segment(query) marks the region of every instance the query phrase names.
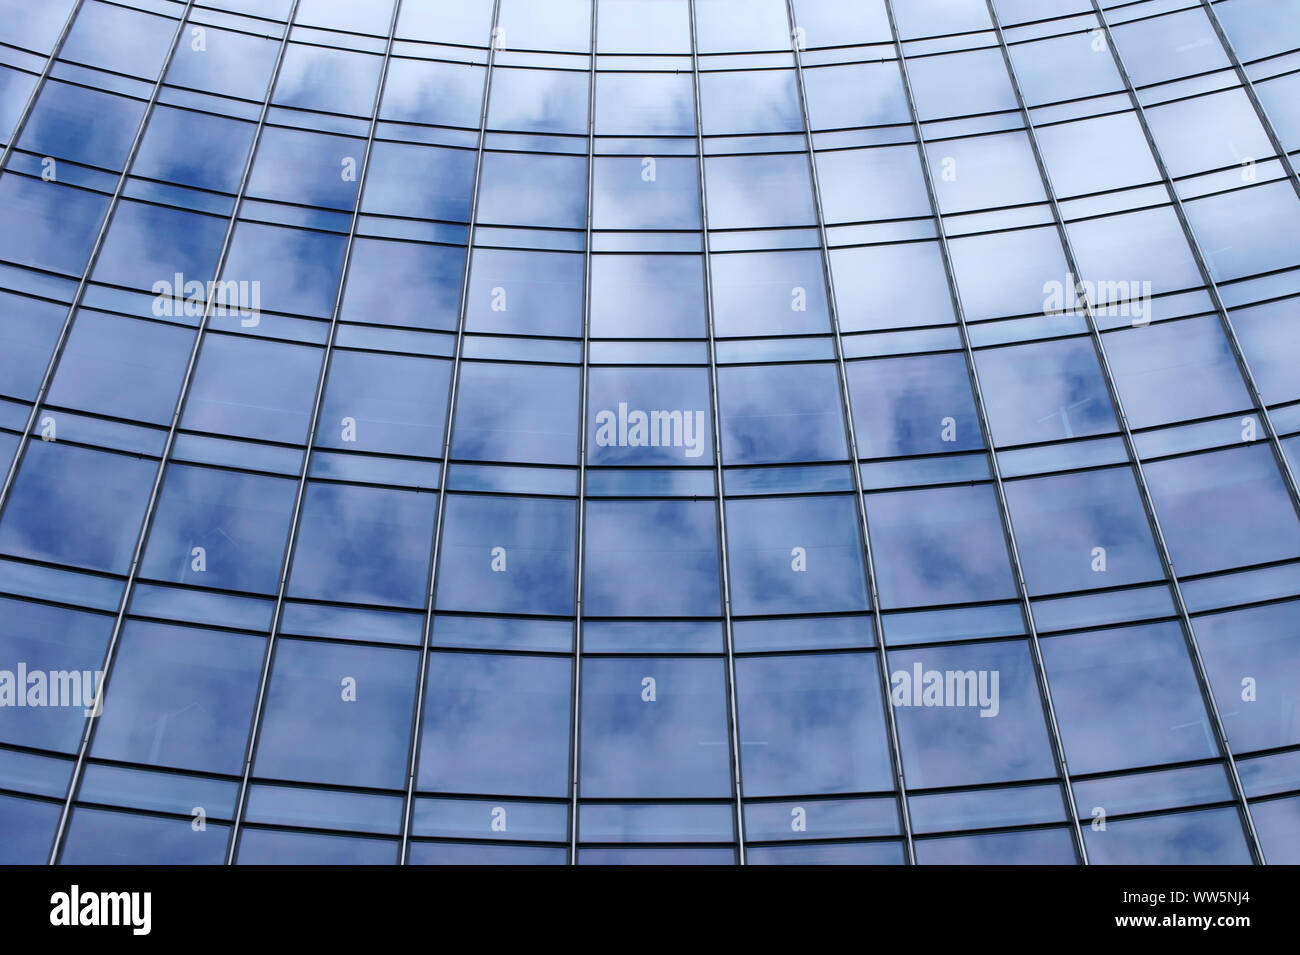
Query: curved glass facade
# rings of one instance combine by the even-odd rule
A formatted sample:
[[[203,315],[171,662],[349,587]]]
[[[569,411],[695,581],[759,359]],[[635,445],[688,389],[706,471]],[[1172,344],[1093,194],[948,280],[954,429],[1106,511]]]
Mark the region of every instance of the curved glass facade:
[[[0,0],[0,861],[87,863],[1300,863],[1300,71],[1300,20],[1289,0],[626,0]]]

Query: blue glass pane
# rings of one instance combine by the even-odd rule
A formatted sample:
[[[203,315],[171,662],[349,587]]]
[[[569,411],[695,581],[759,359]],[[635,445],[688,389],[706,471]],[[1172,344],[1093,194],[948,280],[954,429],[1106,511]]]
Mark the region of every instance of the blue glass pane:
[[[924,788],[1046,778],[1056,773],[1029,648],[1024,640],[890,652],[891,692],[909,787]]]
[[[731,793],[730,765],[723,661],[716,659],[626,658],[585,660],[582,665],[581,792],[584,797],[725,797]]]
[[[29,443],[0,524],[0,552],[122,574],[128,570],[158,464],[150,459],[97,451],[65,444],[35,440]]]
[[[462,459],[530,463],[576,464],[578,439],[577,429],[580,370],[572,367],[469,362],[461,366],[451,455]]]
[[[938,489],[872,494],[865,499],[882,607],[920,606],[1015,597],[1015,589],[993,489],[986,484]]]
[[[419,607],[424,605],[437,496],[430,493],[313,482],[307,487],[288,590],[292,596],[399,606]]]
[[[833,364],[726,367],[718,370],[718,386],[721,417],[723,459],[726,464],[752,464],[845,459],[848,455],[840,406],[838,374]]]
[[[574,501],[453,494],[448,497],[443,522],[437,605],[439,609],[512,613],[572,614],[576,509]]]
[[[101,758],[237,775],[242,768],[265,648],[264,638],[232,633],[130,621],[122,633],[91,754]]]
[[[0,742],[71,753],[77,750],[86,721],[86,686],[90,684],[92,700],[100,684],[100,671],[113,624],[113,617],[0,597],[0,659],[5,660],[6,677],[0,680],[0,698],[6,701],[0,708]],[[56,687],[57,701],[50,693],[49,673],[68,674],[67,688]],[[63,705],[27,706],[42,699]],[[81,693],[74,694],[72,681],[74,674]]]
[[[217,865],[224,864],[230,826],[210,822],[199,832],[192,830],[192,820],[90,808],[78,807],[71,817],[59,861],[65,865]]]
[[[585,612],[597,616],[670,616],[715,615],[721,611],[720,596],[716,505],[711,501],[591,501],[586,505]]]
[[[746,796],[874,791],[892,789],[892,773],[876,659],[868,654],[826,654],[820,655],[743,658],[736,661],[742,779]]]
[[[1218,753],[1180,628],[1175,622],[1148,626],[1053,637],[1042,641],[1042,650],[1069,765],[1074,773],[1083,774],[1212,757]]]
[[[276,593],[297,485],[292,480],[219,469],[172,464],[167,471],[140,571],[145,577],[243,592]]]
[[[733,614],[751,614],[849,611],[866,609],[868,602],[856,503],[849,496],[729,500],[726,509]]]
[[[568,659],[469,653],[431,653],[421,742],[418,786],[422,791],[562,796],[568,793],[572,666]]]
[[[365,787],[399,789],[405,781],[419,657],[414,651],[281,639],[276,646],[253,773],[264,777]]]

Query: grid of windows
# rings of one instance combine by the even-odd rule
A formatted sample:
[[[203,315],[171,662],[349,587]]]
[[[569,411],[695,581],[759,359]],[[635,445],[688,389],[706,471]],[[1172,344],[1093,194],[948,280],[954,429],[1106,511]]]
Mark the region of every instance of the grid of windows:
[[[216,0],[0,0],[0,475],[0,722],[0,861],[87,863],[1300,863],[1300,179],[1300,24],[1285,0]],[[74,705],[39,705],[24,674],[104,674]]]

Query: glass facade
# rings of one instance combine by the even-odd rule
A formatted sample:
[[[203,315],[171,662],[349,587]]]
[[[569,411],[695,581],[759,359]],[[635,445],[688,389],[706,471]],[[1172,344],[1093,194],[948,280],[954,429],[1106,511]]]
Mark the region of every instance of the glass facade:
[[[1300,18],[1288,0],[0,0],[0,863],[1092,863],[1300,863]]]

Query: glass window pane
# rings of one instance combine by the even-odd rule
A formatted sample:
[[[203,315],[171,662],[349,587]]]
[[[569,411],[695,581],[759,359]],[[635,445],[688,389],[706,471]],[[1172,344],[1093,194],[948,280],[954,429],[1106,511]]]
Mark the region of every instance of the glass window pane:
[[[856,504],[852,497],[838,495],[802,498],[759,498],[728,501],[726,506],[732,609],[735,614],[752,614],[849,611],[867,609],[868,603]]]
[[[165,625],[133,620],[123,630],[94,740],[92,755],[100,758],[227,774],[241,773],[265,650],[265,638],[222,631]]]
[[[1104,341],[1107,357],[1131,427],[1139,428],[1248,409],[1252,406],[1229,344],[1216,315],[1173,322],[1160,323],[1108,333]]]
[[[799,656],[746,657],[736,660],[737,701],[740,724],[742,777],[746,796],[794,795],[885,790],[892,788],[892,772],[876,662],[870,654],[828,654]]]
[[[467,309],[466,330],[478,332],[577,337],[582,336],[584,265],[583,255],[569,253],[477,248],[473,253]]]
[[[435,329],[453,331],[457,326],[465,252],[462,247],[391,241],[358,237],[354,241],[340,314],[343,321]]]
[[[549,796],[562,797],[568,795],[572,662],[562,658],[470,653],[434,653],[430,655],[417,787],[423,791]]]
[[[1127,467],[1007,482],[1005,491],[1029,593],[1033,595],[1110,587],[1161,579],[1164,575],[1133,474]]]
[[[1194,628],[1216,700],[1220,701],[1223,723],[1234,752],[1244,752],[1284,747],[1300,742],[1300,723],[1295,716],[1300,698],[1300,655],[1295,652],[1300,636],[1300,607],[1295,601],[1194,618]]]
[[[713,462],[710,386],[707,368],[648,368],[620,367],[616,368],[592,368],[589,373],[588,404],[588,463],[600,465],[701,465]]]
[[[576,509],[574,501],[452,494],[447,499],[442,534],[437,605],[438,609],[509,613],[572,614],[574,601],[574,560]]]
[[[382,215],[405,216],[468,223],[476,154],[472,150],[376,141],[370,157],[362,208],[366,212]]]
[[[635,230],[700,229],[698,164],[694,158],[663,157],[646,159],[635,157],[599,157],[594,160],[592,191],[593,228]]]
[[[597,51],[601,53],[656,53],[660,54],[689,53],[691,48],[690,11],[688,0],[599,0],[597,19]]]
[[[47,862],[61,812],[61,803],[1,795],[0,800],[0,865],[42,865]]]
[[[493,70],[487,125],[489,129],[505,131],[585,135],[587,131],[589,73],[585,71],[522,69],[498,67]]]
[[[83,696],[74,701],[70,687],[67,706],[16,706],[16,699],[8,699],[0,709],[0,742],[74,754],[78,749],[86,721],[84,701],[85,686],[88,681],[94,693],[100,684],[98,675],[113,627],[113,616],[0,597],[0,659],[6,661],[2,667],[14,674],[6,679],[5,698],[18,691],[17,666],[21,660],[29,673],[61,672],[79,675]],[[34,684],[29,682],[21,688],[28,701],[34,700]]]
[[[254,766],[256,776],[351,786],[402,789],[406,775],[419,654],[413,651],[281,638],[277,643]]]
[[[273,594],[277,591],[287,535],[297,489],[295,480],[173,463],[168,469],[156,510],[140,571],[145,577],[243,592]]]
[[[380,113],[381,118],[391,121],[478,128],[486,69],[476,65],[403,58],[395,54],[390,58]]]
[[[796,154],[717,156],[705,159],[707,187],[707,209],[710,228],[717,229],[767,228],[816,224],[816,214],[813,206],[807,157]]]
[[[969,375],[964,356],[954,353],[847,363],[846,367],[853,410],[858,452],[864,458],[963,451],[981,448],[984,444],[969,382]]]
[[[60,860],[62,865],[219,865],[224,863],[229,833],[229,825],[208,822],[205,830],[196,833],[191,826],[192,820],[82,807],[77,807],[70,819]]]
[[[461,366],[451,456],[462,459],[528,463],[576,464],[578,439],[577,431],[580,370],[574,367],[474,362],[466,362]]]
[[[591,259],[591,335],[596,338],[702,338],[707,334],[703,269],[700,255],[594,255]]]
[[[748,70],[739,71],[702,72],[699,77],[702,130],[705,135],[737,135],[754,133],[797,132],[803,129],[795,72],[788,70]]]
[[[317,445],[350,450],[435,457],[441,454],[452,365],[447,361],[398,355],[334,350],[316,438]]]
[[[829,254],[833,274],[839,321],[842,331],[848,332],[954,323],[955,317],[939,244],[932,242],[911,243],[832,249]]]
[[[988,411],[990,429],[998,446],[1074,438],[1118,431],[1109,394],[1091,341],[1086,338],[1073,338],[976,351],[975,358]]]
[[[82,310],[73,324],[49,391],[49,402],[54,405],[162,425],[168,424],[174,413],[193,344],[193,330],[159,322],[147,322]]]
[[[429,554],[432,546],[436,494],[350,485],[310,482],[307,486],[288,589],[290,596],[423,608],[428,585]]]
[[[848,455],[839,396],[838,374],[833,364],[722,367],[717,371],[724,461],[729,464],[751,464],[844,459]]]
[[[713,501],[612,501],[592,500],[587,502],[584,596],[584,611],[595,616],[714,616],[721,611],[716,506]]]
[[[824,217],[827,224],[928,216],[932,213],[916,146],[910,145],[817,152],[816,160]]]
[[[158,465],[150,459],[98,451],[67,444],[32,439],[28,445],[0,524],[0,551],[25,558],[51,561],[119,574],[127,573]]]
[[[1176,573],[1188,575],[1289,558],[1300,555],[1300,524],[1269,448],[1259,445],[1146,463],[1145,471],[1155,508],[1168,543]]]
[[[1085,825],[1083,830],[1090,865],[1247,865],[1252,862],[1237,810],[1225,808],[1108,821],[1105,831],[1096,831]]]
[[[1042,651],[1061,730],[1067,761],[1073,773],[1081,774],[1128,769],[1145,765],[1213,758],[1218,752],[1180,627],[1176,622],[1137,627],[1057,636],[1042,640]]]
[[[664,798],[728,797],[732,793],[723,660],[717,659],[624,658],[600,658],[583,660],[580,789],[585,798],[653,797]]]
[[[319,349],[230,335],[206,334],[186,402],[182,425],[187,429],[299,444],[306,440],[321,357]]]
[[[595,134],[607,136],[686,136],[695,134],[694,97],[693,77],[687,73],[629,73],[599,72],[596,79]],[[649,0],[651,9],[659,7],[664,0]],[[605,23],[602,11],[600,22],[602,28]],[[632,0],[643,4],[647,0]]]
[[[585,158],[573,156],[487,152],[483,154],[478,211],[479,222],[552,228],[582,229],[585,225],[587,184],[587,164]]]
[[[892,695],[908,785],[914,788],[944,787],[1051,777],[1056,773],[1028,643],[1022,640],[893,652],[889,655]]]
[[[817,251],[766,251],[760,252],[713,254],[710,258],[714,312],[715,334],[721,337],[827,333],[829,328],[822,257]]]
[[[918,606],[1013,598],[1015,589],[993,489],[985,484],[971,486],[871,494],[866,497],[869,531],[873,548],[881,602],[884,607]]]
[[[880,63],[863,63],[807,68],[803,72],[811,129],[818,130],[910,124],[911,119],[900,71],[895,61]],[[837,35],[822,34],[819,43],[807,30],[804,37],[809,45],[840,45]],[[868,6],[864,3],[836,9],[837,32],[841,15]],[[889,41],[889,32],[886,26],[884,40]]]

